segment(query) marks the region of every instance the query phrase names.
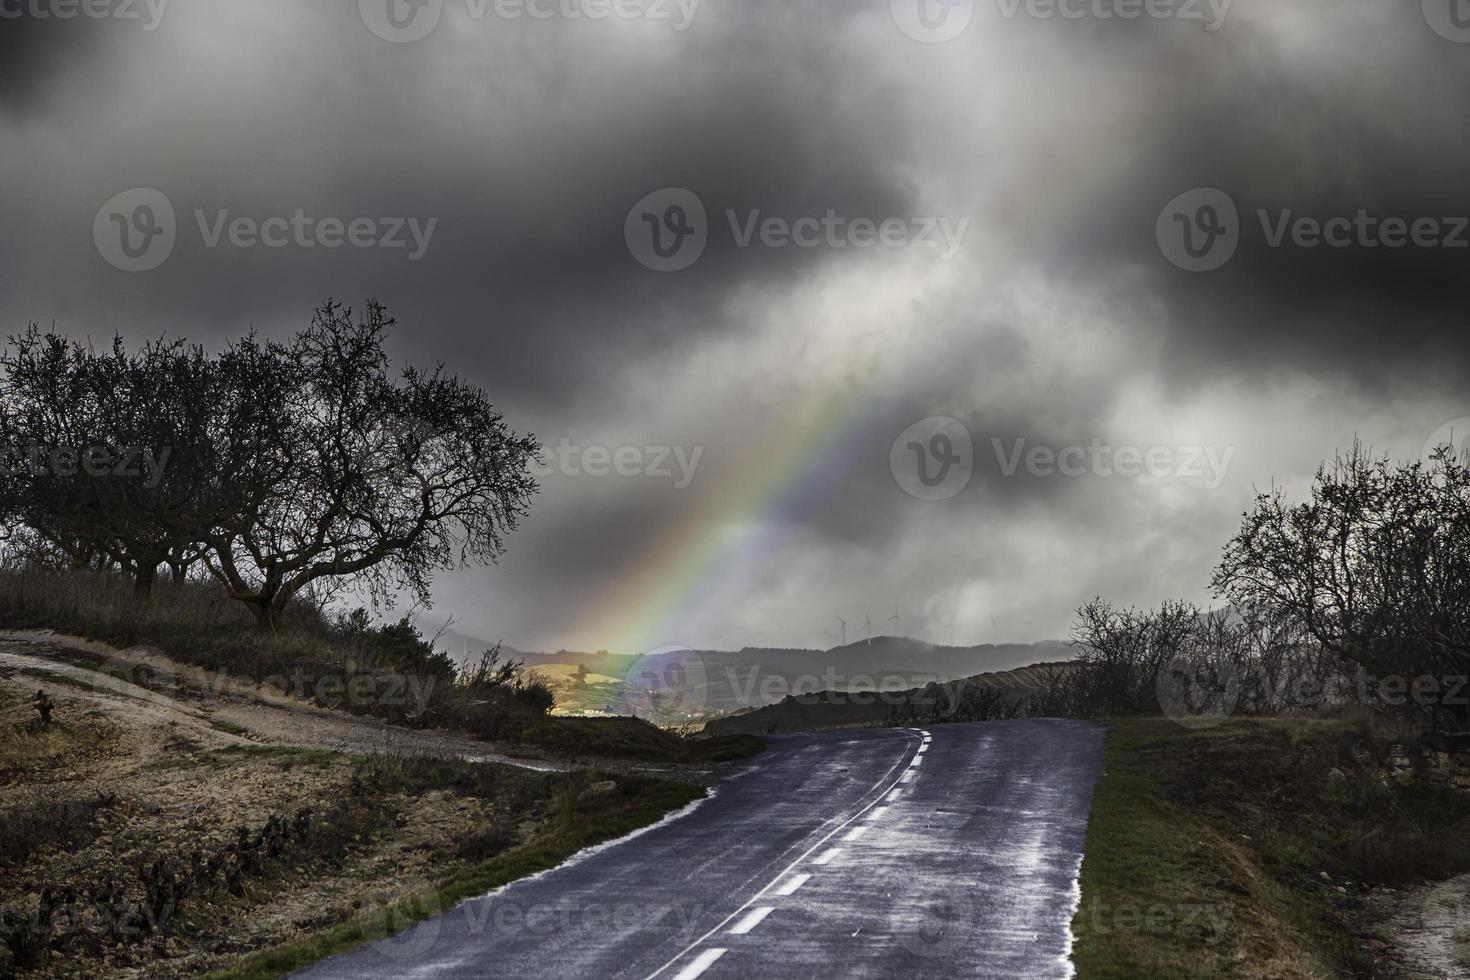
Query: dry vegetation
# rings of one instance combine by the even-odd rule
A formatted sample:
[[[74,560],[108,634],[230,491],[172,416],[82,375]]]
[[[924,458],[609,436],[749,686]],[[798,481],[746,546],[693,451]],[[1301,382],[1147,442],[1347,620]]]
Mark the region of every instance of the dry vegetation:
[[[549,772],[413,755],[411,732],[403,733],[403,748],[365,756],[318,749],[255,745],[233,732],[157,713],[152,704],[80,688],[51,685],[57,705],[52,724],[43,728],[29,700],[37,680],[10,668],[0,678],[0,976],[195,976],[280,947],[307,947],[334,933],[337,948],[382,932],[386,905],[429,885],[443,892],[527,860],[541,864],[604,836],[614,836],[702,793],[698,788],[619,773],[614,797],[592,797],[585,790],[603,776],[588,770]]]
[[[1470,871],[1470,810],[1464,798],[1440,787],[1394,785],[1384,779],[1362,719],[1241,719],[1193,732],[1162,719],[1117,721],[1109,733],[1104,774],[1097,785],[1082,875],[1082,903],[1075,922],[1079,975],[1085,978],[1153,978],[1171,980],[1233,976],[1274,980],[1313,977],[1393,978],[1411,976],[1401,938],[1382,926],[1397,911],[1420,902],[1420,881]]]

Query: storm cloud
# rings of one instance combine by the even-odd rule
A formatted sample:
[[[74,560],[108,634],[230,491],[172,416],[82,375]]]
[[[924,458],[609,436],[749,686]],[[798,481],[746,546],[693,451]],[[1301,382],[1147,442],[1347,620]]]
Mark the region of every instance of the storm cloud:
[[[79,336],[178,334],[213,345],[252,327],[277,336],[299,327],[323,298],[380,299],[399,317],[392,353],[408,363],[442,363],[486,388],[513,425],[556,449],[537,505],[500,566],[440,576],[432,617],[523,649],[614,647],[632,641],[619,619],[650,621],[649,644],[817,646],[837,642],[837,615],[938,640],[1020,640],[1064,635],[1073,608],[1098,592],[1128,603],[1204,597],[1213,561],[1257,485],[1296,484],[1353,438],[1411,457],[1444,421],[1467,415],[1466,285],[1470,156],[1470,45],[1419,5],[1350,0],[1155,5],[1170,16],[1124,18],[1125,3],[961,2],[941,43],[912,16],[922,2],[726,0],[610,6],[587,2],[428,5],[429,21],[384,19],[389,3],[193,0],[166,5],[156,23],[117,16],[0,20],[0,156],[6,172],[0,308],[8,333],[38,320]],[[131,221],[138,187],[159,192],[174,211],[175,241],[156,267],[130,272],[93,235],[100,208],[115,199]],[[974,446],[963,488],[928,500],[905,468],[927,462],[896,438],[928,417],[956,418]],[[1201,188],[1222,193],[1237,213],[1229,260],[1206,272],[1180,268],[1170,201],[1198,220]],[[679,271],[654,272],[636,257],[627,229],[675,233],[672,188],[688,191],[705,211],[703,254]],[[1407,229],[1396,246],[1383,236],[1392,219]]]

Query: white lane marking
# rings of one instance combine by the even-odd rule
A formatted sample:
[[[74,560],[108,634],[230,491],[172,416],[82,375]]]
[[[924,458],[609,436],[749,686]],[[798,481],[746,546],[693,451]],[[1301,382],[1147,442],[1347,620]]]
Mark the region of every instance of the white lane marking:
[[[903,792],[901,789],[894,789],[889,793],[885,799],[885,802],[891,802],[897,799]]]
[[[833,837],[863,817],[876,807],[882,795],[893,789],[898,783],[894,782],[878,792],[878,797],[834,828],[789,864],[769,882],[713,928],[698,938],[648,976],[645,980],[655,980],[687,954],[698,947],[770,891],[775,884]],[[882,785],[900,765],[896,762],[878,783]],[[907,771],[905,777],[911,776],[913,772]],[[674,980],[680,980],[677,974]]]
[[[792,895],[794,893],[811,878],[811,874],[803,873],[794,876],[786,881],[784,885],[773,894],[784,897]]]
[[[909,768],[911,769],[915,769],[921,766],[923,761],[922,756],[916,756],[911,762]]]
[[[829,863],[841,853],[841,848],[835,847],[830,848],[811,862],[815,865],[825,865]]]
[[[675,976],[674,980],[695,980],[700,976],[716,961],[725,954],[726,948],[713,948],[703,952],[684,969]]]
[[[864,825],[853,828],[843,838],[843,842],[851,842],[857,840],[867,831],[868,827]]]
[[[907,769],[900,779],[900,782],[907,783],[913,779],[914,773],[914,769]]]
[[[870,820],[874,820],[881,819],[888,812],[889,808],[887,805],[873,808],[868,815]]]
[[[744,935],[749,933],[763,920],[774,911],[774,907],[765,906],[752,909],[743,919],[729,930],[730,935]]]
[[[918,749],[916,753],[916,757],[924,755],[927,751],[928,746],[925,744]]]

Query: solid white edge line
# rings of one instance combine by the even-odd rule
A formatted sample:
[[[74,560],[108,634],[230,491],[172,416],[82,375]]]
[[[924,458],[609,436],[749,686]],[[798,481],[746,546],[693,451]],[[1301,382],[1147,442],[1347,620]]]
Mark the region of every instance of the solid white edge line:
[[[792,862],[743,904],[713,928],[701,936],[648,976],[645,980],[653,980],[677,962],[685,955],[723,928],[732,920],[766,894],[779,880],[805,860],[834,836],[861,818],[878,804],[883,795],[895,787],[898,782],[893,782],[878,793],[874,800],[836,827],[805,852]],[[878,783],[887,779],[900,766],[896,762]],[[905,772],[901,780],[911,776],[913,772]]]
[[[695,980],[700,976],[716,961],[725,954],[726,948],[711,948],[702,953],[679,973],[675,976],[674,980]]]
[[[484,894],[464,899],[442,914],[446,915],[464,908],[472,903],[496,898],[507,892],[511,892],[537,880],[577,865],[605,851],[663,827],[691,814],[718,794],[718,787],[706,788],[706,795],[665,816],[656,822],[634,830],[624,836],[585,848],[554,867],[528,875],[492,889]],[[464,963],[471,957],[469,953],[456,959],[423,964],[400,973],[401,980],[414,980],[435,976]]]
[[[1080,875],[1085,857],[1085,853],[1078,853],[1076,860],[1076,864],[1068,892],[1067,900],[1069,914],[1066,919],[1065,938],[1065,948],[1061,956],[1066,980],[1074,980],[1077,974],[1076,965],[1073,958],[1076,940],[1076,936],[1073,927],[1082,899],[1080,884]]]
[[[738,935],[744,935],[749,933],[762,921],[775,910],[773,906],[761,906],[752,909],[743,919],[729,930],[729,934]]]

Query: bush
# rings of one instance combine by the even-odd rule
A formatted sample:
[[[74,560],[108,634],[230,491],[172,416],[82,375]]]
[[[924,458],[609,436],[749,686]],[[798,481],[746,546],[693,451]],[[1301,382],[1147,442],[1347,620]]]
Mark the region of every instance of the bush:
[[[48,788],[41,788],[28,800],[0,811],[0,864],[21,865],[38,853],[46,850],[75,848],[91,840],[96,834],[97,813],[116,804],[115,798],[96,797],[90,800],[65,800]]]

